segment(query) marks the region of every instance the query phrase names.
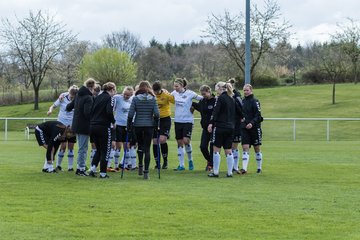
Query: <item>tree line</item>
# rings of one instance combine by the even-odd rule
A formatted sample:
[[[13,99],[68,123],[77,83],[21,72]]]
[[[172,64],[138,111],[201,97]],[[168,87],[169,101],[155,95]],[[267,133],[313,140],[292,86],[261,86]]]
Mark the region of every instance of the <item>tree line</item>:
[[[77,36],[62,23],[55,20],[55,16],[43,11],[29,11],[28,16],[13,23],[8,19],[3,19],[0,28],[0,40],[3,46],[0,50],[0,83],[3,93],[11,89],[30,89],[34,91],[34,109],[38,109],[39,89],[65,89],[73,84],[81,84],[87,77],[92,77],[102,83],[111,81],[121,86],[134,84],[140,80],[160,80],[169,85],[175,77],[186,77],[196,87],[202,84],[212,85],[219,80],[236,79],[239,88],[244,81],[245,49],[244,13],[232,15],[226,9],[223,14],[208,16],[207,28],[203,30],[202,41],[177,43],[170,40],[164,43],[154,39],[145,45],[139,36],[126,29],[121,29],[103,36],[101,43],[77,40]],[[280,7],[275,0],[265,0],[263,9],[253,4],[251,14],[251,51],[252,55],[251,68],[251,81],[254,86],[261,87],[284,85],[333,83],[333,103],[335,103],[335,83],[348,82],[358,83],[358,63],[360,52],[360,23],[350,18],[339,24],[339,29],[328,42],[314,42],[303,45],[293,46],[289,43],[291,24],[282,18]]]

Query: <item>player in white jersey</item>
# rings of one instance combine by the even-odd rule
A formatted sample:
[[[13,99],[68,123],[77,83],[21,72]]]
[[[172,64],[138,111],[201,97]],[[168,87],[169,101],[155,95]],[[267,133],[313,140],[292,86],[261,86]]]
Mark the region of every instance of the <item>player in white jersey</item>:
[[[68,92],[62,93],[59,97],[49,109],[47,113],[49,117],[52,113],[54,108],[59,107],[59,111],[57,120],[66,126],[71,126],[74,112],[74,110],[67,112],[65,107],[73,100],[76,95],[78,88],[75,84],[68,89]],[[76,143],[76,137],[74,136],[66,141],[61,143],[60,149],[58,153],[58,156],[56,164],[56,170],[62,171],[61,165],[67,146],[68,150],[68,171],[73,171],[74,148],[74,144]]]
[[[180,171],[185,170],[185,160],[184,146],[188,157],[189,165],[189,171],[194,169],[192,154],[192,147],[190,142],[194,120],[193,114],[190,110],[192,103],[193,99],[201,100],[203,97],[190,90],[186,89],[187,81],[186,79],[176,78],[174,82],[174,91],[170,94],[174,96],[175,102],[175,120],[174,118],[175,126],[175,137],[177,141],[178,145],[178,154],[179,166],[173,170]]]
[[[116,139],[116,148],[114,156],[115,156],[115,170],[119,170],[119,160],[121,153],[121,149],[122,145],[125,151],[126,148],[126,154],[124,150],[125,160],[123,157],[120,163],[120,167],[125,164],[124,168],[135,170],[136,168],[136,142],[132,141],[134,138],[129,135],[131,133],[127,131],[127,122],[128,114],[133,97],[134,91],[132,87],[128,86],[124,88],[122,95],[118,94],[114,96],[114,106],[116,130],[115,141]],[[126,137],[128,134],[128,145],[125,148]]]

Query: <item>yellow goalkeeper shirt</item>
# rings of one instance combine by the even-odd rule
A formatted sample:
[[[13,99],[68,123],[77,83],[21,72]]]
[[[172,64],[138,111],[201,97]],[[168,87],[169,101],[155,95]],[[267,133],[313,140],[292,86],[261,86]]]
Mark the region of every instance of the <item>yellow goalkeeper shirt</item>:
[[[170,103],[173,103],[173,105],[175,101],[173,96],[167,91],[168,90],[162,89],[161,93],[156,95],[157,102],[160,114],[160,118],[168,117],[171,116],[171,112]]]

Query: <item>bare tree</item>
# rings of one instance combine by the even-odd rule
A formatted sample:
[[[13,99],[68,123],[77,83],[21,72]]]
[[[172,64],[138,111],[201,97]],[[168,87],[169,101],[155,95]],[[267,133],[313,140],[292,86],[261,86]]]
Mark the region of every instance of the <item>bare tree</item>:
[[[4,40],[10,51],[24,66],[27,72],[33,87],[35,96],[34,103],[34,109],[39,110],[39,90],[48,70],[49,70],[52,62],[65,48],[67,46],[75,40],[76,36],[70,31],[65,30],[65,25],[55,21],[55,17],[43,12],[40,10],[35,13],[31,11],[29,12],[29,16],[21,20],[17,18],[17,24],[15,25],[11,23],[9,19],[2,19],[2,23],[3,27],[0,30],[0,35]]]
[[[355,20],[351,18],[348,18],[348,22],[346,23],[339,23],[338,26],[340,30],[335,33],[332,37],[334,41],[341,43],[342,47],[342,49],[346,55],[350,58],[352,64],[352,68],[354,80],[354,84],[358,83],[358,63],[360,56],[360,22]]]
[[[251,13],[251,51],[252,55],[251,72],[252,77],[256,67],[263,55],[271,50],[271,46],[276,44],[278,42],[288,38],[291,34],[287,31],[291,26],[286,20],[280,21],[281,14],[279,6],[275,0],[264,0],[264,10],[259,9],[256,4],[253,5]],[[243,13],[233,16],[226,10],[223,16],[213,15],[207,19],[208,26],[203,37],[210,38],[216,43],[220,44],[234,61],[240,71],[244,74],[245,62],[245,30],[244,15]]]
[[[127,30],[123,30],[121,31],[116,31],[106,35],[103,40],[103,44],[108,48],[114,48],[120,51],[125,52],[132,58],[130,59],[134,59],[135,57],[143,47],[143,46],[139,37],[131,33],[131,32]]]
[[[329,79],[332,83],[333,87],[332,88],[332,104],[336,103],[335,97],[336,95],[336,84],[347,70],[346,57],[344,53],[341,49],[341,44],[334,42],[329,43],[325,43],[320,46],[316,46],[312,49],[314,50],[312,59],[309,60],[309,63],[315,68],[321,71],[327,75],[331,79]]]
[[[65,80],[67,87],[69,87],[78,81],[76,80],[77,74],[79,70],[79,67],[84,57],[89,51],[91,43],[86,41],[77,41],[67,46],[61,54],[61,59],[59,60],[54,68],[55,72],[60,78]]]

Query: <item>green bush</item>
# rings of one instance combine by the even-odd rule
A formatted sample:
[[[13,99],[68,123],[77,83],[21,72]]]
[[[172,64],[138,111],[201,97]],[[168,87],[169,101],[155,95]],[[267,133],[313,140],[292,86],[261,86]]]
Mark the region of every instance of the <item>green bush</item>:
[[[259,76],[255,76],[252,81],[252,85],[255,87],[268,87],[279,86],[279,84],[278,80],[274,77],[267,75],[261,75]]]

